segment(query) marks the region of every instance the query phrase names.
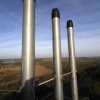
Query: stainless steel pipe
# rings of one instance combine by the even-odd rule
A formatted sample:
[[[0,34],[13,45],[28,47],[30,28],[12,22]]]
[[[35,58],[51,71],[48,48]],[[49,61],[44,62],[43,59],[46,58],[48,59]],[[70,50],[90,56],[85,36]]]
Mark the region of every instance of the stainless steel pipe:
[[[22,86],[24,86],[26,81],[27,80],[28,80],[35,77],[35,4],[34,0],[24,0],[24,7],[23,11],[24,9],[23,16],[23,27],[22,42]]]
[[[22,71],[21,69],[22,73],[21,78],[22,90],[22,94],[27,98],[22,99],[25,100],[32,100],[34,95],[35,91],[35,89],[33,89],[35,86],[35,0],[23,0],[23,23],[22,38]],[[30,97],[28,96],[32,96],[32,98]],[[34,92],[32,92],[33,90]],[[30,91],[30,95],[29,93]]]
[[[72,100],[78,100],[78,94],[77,81],[76,70],[76,66],[75,53],[74,39],[73,23],[72,20],[68,20],[67,23],[67,28],[68,38],[68,42],[69,56],[69,63],[72,75],[71,73],[71,80],[72,94]]]
[[[52,29],[53,33],[52,31],[53,41],[53,56],[54,70],[55,85],[55,99],[58,100],[63,100],[64,96],[63,98],[63,86],[62,73],[62,69],[61,54],[61,44],[60,29],[60,14],[58,9],[56,8],[52,10]]]

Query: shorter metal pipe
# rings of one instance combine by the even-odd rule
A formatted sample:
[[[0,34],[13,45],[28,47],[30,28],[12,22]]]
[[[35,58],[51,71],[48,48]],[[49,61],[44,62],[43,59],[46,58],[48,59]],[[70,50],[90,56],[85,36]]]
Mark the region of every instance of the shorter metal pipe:
[[[53,33],[52,31],[53,41],[53,59],[54,63],[53,61],[54,66],[54,70],[55,84],[55,99],[58,100],[63,100],[63,84],[62,73],[62,69],[61,54],[61,44],[60,29],[60,14],[58,9],[56,8],[52,10],[52,29]]]
[[[74,39],[73,25],[73,24],[72,20],[68,20],[67,23],[67,28],[68,38],[68,42],[69,56],[69,63],[72,74],[71,73],[71,78],[72,92],[72,100],[78,100],[78,93],[77,82],[76,69],[76,65],[75,56],[75,52]]]

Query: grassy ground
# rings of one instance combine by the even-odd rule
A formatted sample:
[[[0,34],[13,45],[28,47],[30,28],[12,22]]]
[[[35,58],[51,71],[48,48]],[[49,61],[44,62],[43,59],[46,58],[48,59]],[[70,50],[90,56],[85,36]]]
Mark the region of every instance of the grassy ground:
[[[13,71],[13,73],[6,73],[8,72],[4,73],[0,72],[0,89],[6,90],[4,89],[11,90],[18,90],[20,87],[21,82],[20,81],[21,73],[19,73],[15,75]],[[100,64],[100,58],[77,58],[76,61],[77,70],[80,74],[84,72],[86,70],[94,67],[98,65],[96,64]],[[89,88],[91,92],[98,94],[100,93],[100,70],[95,70],[95,75],[93,80],[93,76],[91,79],[91,77],[86,79],[86,84],[85,88]],[[38,64],[44,66],[48,68],[53,69],[53,61],[51,60],[44,60],[44,62],[41,58],[41,60],[36,60],[36,64]],[[0,70],[6,68],[14,68],[21,67],[21,63],[19,62],[12,64],[2,64],[0,61]],[[64,72],[69,72],[70,68],[69,67],[69,63],[68,59],[63,59],[62,62],[63,72],[66,73]],[[53,77],[53,73],[52,75],[48,75],[39,77],[36,77],[36,78],[40,83]],[[3,98],[4,96],[9,94],[11,92],[3,91],[0,90],[0,98]],[[68,82],[70,79],[70,77],[65,77],[64,79],[66,80],[64,81],[65,83],[67,79]],[[55,82],[52,82],[48,83],[48,86],[55,84],[53,83]]]
[[[21,67],[21,63],[19,62],[17,62],[13,64],[4,64],[0,63],[0,69],[4,68],[8,68],[17,67]]]

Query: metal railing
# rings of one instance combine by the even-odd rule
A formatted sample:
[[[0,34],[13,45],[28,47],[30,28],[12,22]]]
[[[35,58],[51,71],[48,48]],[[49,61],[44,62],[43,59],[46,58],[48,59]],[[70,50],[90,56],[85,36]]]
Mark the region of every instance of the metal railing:
[[[38,85],[35,86],[40,86],[49,82],[54,80],[56,78],[52,78],[48,80],[38,84]],[[69,72],[67,73],[62,75],[63,78],[65,76],[71,74],[71,72]]]

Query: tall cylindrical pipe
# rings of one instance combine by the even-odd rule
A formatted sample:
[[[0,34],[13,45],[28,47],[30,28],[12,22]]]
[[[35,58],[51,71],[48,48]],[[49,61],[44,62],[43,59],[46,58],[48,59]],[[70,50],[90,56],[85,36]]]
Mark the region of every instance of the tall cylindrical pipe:
[[[23,23],[22,38],[22,73],[21,77],[22,75],[21,79],[22,89],[21,91],[23,95],[24,96],[21,96],[25,98],[22,100],[32,100],[34,98],[35,88],[34,90],[35,84],[35,0],[23,0]]]
[[[60,14],[58,9],[56,8],[55,7],[52,11],[52,29],[53,33],[52,31],[53,41],[53,56],[54,70],[55,84],[55,99],[58,100],[63,100],[63,85],[62,74],[62,70],[61,55],[61,44],[60,29]]]
[[[76,66],[75,53],[74,39],[73,23],[72,20],[68,20],[67,23],[67,29],[68,37],[68,41],[69,55],[69,63],[71,71],[71,81],[72,87],[71,85],[72,89],[72,100],[78,100],[78,94],[77,81],[76,70]]]

